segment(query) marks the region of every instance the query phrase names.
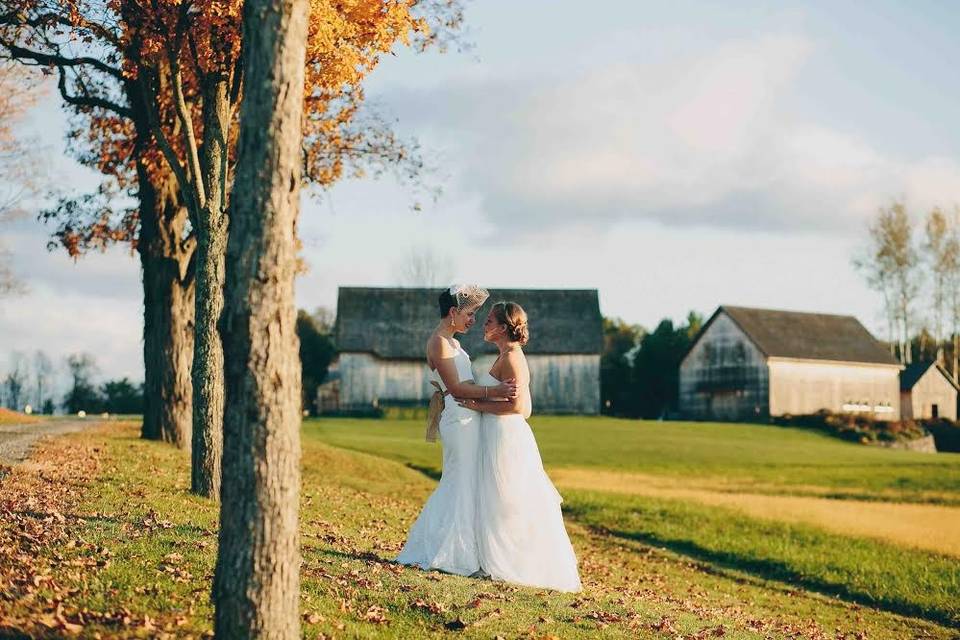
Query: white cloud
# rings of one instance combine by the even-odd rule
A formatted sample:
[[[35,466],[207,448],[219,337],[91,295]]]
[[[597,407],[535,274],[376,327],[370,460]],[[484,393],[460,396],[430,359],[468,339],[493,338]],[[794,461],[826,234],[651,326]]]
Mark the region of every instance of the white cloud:
[[[387,102],[397,106],[401,122],[414,123],[414,131],[454,150],[444,156],[463,159],[451,168],[461,192],[479,198],[483,212],[490,222],[532,232],[546,225],[611,222],[617,220],[653,220],[665,224],[758,229],[850,232],[892,198],[907,197],[911,205],[921,207],[960,200],[960,165],[950,157],[910,162],[893,157],[854,135],[791,117],[789,107],[801,70],[815,48],[810,40],[795,35],[769,35],[723,43],[710,50],[655,63],[626,61],[598,66],[573,76],[494,78],[473,73],[467,80],[428,92],[386,94]]]

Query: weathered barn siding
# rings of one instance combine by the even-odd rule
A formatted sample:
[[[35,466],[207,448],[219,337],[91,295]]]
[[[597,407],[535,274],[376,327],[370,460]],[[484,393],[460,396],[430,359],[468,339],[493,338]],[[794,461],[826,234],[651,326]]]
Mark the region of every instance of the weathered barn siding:
[[[438,290],[417,288],[388,288],[342,287],[339,292],[336,331],[339,359],[336,365],[340,378],[339,401],[341,411],[363,411],[386,404],[425,404],[434,390],[429,384],[424,352],[426,341],[439,322],[437,303]],[[600,402],[600,354],[603,343],[602,319],[597,290],[539,290],[506,289],[491,291],[491,299],[477,312],[478,325],[482,324],[492,304],[499,300],[513,300],[522,305],[528,314],[531,338],[524,350],[531,369],[534,410],[543,413],[598,413]],[[475,362],[492,363],[497,346],[483,342],[481,326],[475,326],[469,333],[457,336]]]
[[[337,365],[340,375],[340,408],[347,411],[364,410],[384,403],[389,404],[401,403],[405,404],[426,403],[433,391],[427,376],[428,370],[424,361],[381,359],[369,353],[341,353]]]
[[[901,409],[903,419],[926,419],[933,418],[933,405],[937,406],[937,417],[956,420],[957,416],[957,390],[937,366],[931,365],[913,385],[911,389],[901,391]]]
[[[592,415],[599,413],[599,394],[600,356],[589,354],[576,354],[572,355],[528,355],[527,360],[531,378],[531,392],[534,413],[571,413]],[[477,378],[483,371],[488,371],[496,359],[495,355],[486,354],[474,360],[474,371]]]
[[[845,412],[869,413],[880,419],[896,420],[900,413],[900,403],[899,366],[847,363],[770,358],[768,362],[769,372],[769,410],[771,416],[811,414],[823,409],[838,413]]]
[[[339,356],[338,367],[341,382],[340,409],[348,411],[367,410],[374,406],[396,404],[425,404],[434,390],[429,382],[427,365],[422,361],[410,360],[383,360],[370,354],[346,353]],[[528,362],[531,373],[531,392],[535,413],[572,413],[595,414],[599,413],[599,355],[529,355]],[[475,376],[490,369],[496,356],[486,354],[474,361]]]
[[[681,363],[679,374],[679,405],[684,416],[693,419],[741,420],[762,418],[768,416],[767,388],[768,384],[766,363],[763,354],[728,316],[720,314],[705,330]]]
[[[900,414],[900,365],[878,341],[852,316],[721,306],[708,320],[680,365],[679,408],[682,415],[695,419],[735,420],[766,419],[772,416],[811,414],[823,409],[835,412],[869,413],[878,418],[897,419]]]

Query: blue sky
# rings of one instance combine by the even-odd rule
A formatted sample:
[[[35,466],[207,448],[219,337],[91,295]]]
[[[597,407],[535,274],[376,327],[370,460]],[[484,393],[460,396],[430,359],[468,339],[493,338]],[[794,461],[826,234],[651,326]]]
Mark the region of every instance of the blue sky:
[[[304,197],[301,228],[309,271],[297,282],[300,307],[334,306],[338,285],[398,285],[404,256],[427,250],[449,265],[450,279],[476,281],[492,286],[598,288],[603,313],[651,327],[662,317],[682,318],[690,308],[707,314],[722,303],[853,314],[881,336],[879,298],[865,288],[850,261],[864,240],[866,222],[878,207],[902,196],[917,217],[933,206],[960,203],[960,127],[955,123],[960,85],[953,80],[960,55],[960,10],[947,2],[665,3],[484,0],[467,5],[469,52],[416,55],[403,51],[386,58],[367,84],[369,100],[406,135],[418,138],[444,193],[417,213],[410,205],[421,197],[391,179],[343,182],[330,192]],[[58,356],[81,349],[95,353],[104,375],[142,377],[139,264],[122,248],[73,262],[44,250],[46,230],[28,219],[3,233],[32,292],[23,299],[0,303],[0,371],[10,351],[43,348]],[[54,93],[34,113],[30,126],[51,154],[50,168],[59,183],[80,191],[95,184],[92,176],[63,155],[63,119]]]

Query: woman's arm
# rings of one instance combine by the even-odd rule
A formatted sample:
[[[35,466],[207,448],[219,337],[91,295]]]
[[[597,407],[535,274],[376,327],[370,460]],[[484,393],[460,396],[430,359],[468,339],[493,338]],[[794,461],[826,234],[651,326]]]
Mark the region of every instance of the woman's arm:
[[[517,387],[515,380],[507,379],[495,386],[481,386],[472,381],[460,381],[459,376],[454,359],[455,351],[447,342],[438,336],[434,336],[428,344],[428,359],[436,363],[436,369],[447,390],[455,397],[473,399],[507,398],[516,397]]]
[[[516,381],[517,391],[516,396],[500,400],[489,400],[464,399],[460,404],[465,407],[478,411],[499,415],[516,414],[528,415],[529,411],[525,392],[529,385],[529,371],[524,362],[521,354],[510,353],[504,359],[499,373]]]
[[[459,401],[460,405],[471,410],[498,415],[516,414],[521,413],[519,398],[515,398],[504,400],[487,400],[465,399]]]

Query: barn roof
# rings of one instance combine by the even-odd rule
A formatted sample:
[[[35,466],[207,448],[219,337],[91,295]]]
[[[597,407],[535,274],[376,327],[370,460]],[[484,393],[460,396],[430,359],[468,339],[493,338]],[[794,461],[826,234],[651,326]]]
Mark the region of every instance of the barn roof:
[[[398,359],[423,359],[426,340],[439,322],[438,297],[441,290],[432,288],[388,288],[340,287],[338,298],[336,332],[337,347],[340,352],[368,352],[383,358]],[[496,347],[483,342],[480,325],[494,302],[507,300],[519,303],[528,314],[531,338],[525,350],[528,354],[599,354],[602,348],[602,323],[597,290],[523,289],[492,289],[490,298],[478,313],[478,321],[471,331],[459,337],[465,349],[472,354],[496,352]]]
[[[900,379],[900,383],[901,391],[908,391],[912,389],[926,373],[931,367],[935,367],[955,389],[959,389],[950,376],[949,373],[934,361],[923,361],[913,363],[909,365],[901,372]]]
[[[722,305],[704,327],[704,331],[720,313],[726,313],[767,357],[775,357],[891,365],[900,365],[897,361],[881,343],[853,316],[761,309]]]

